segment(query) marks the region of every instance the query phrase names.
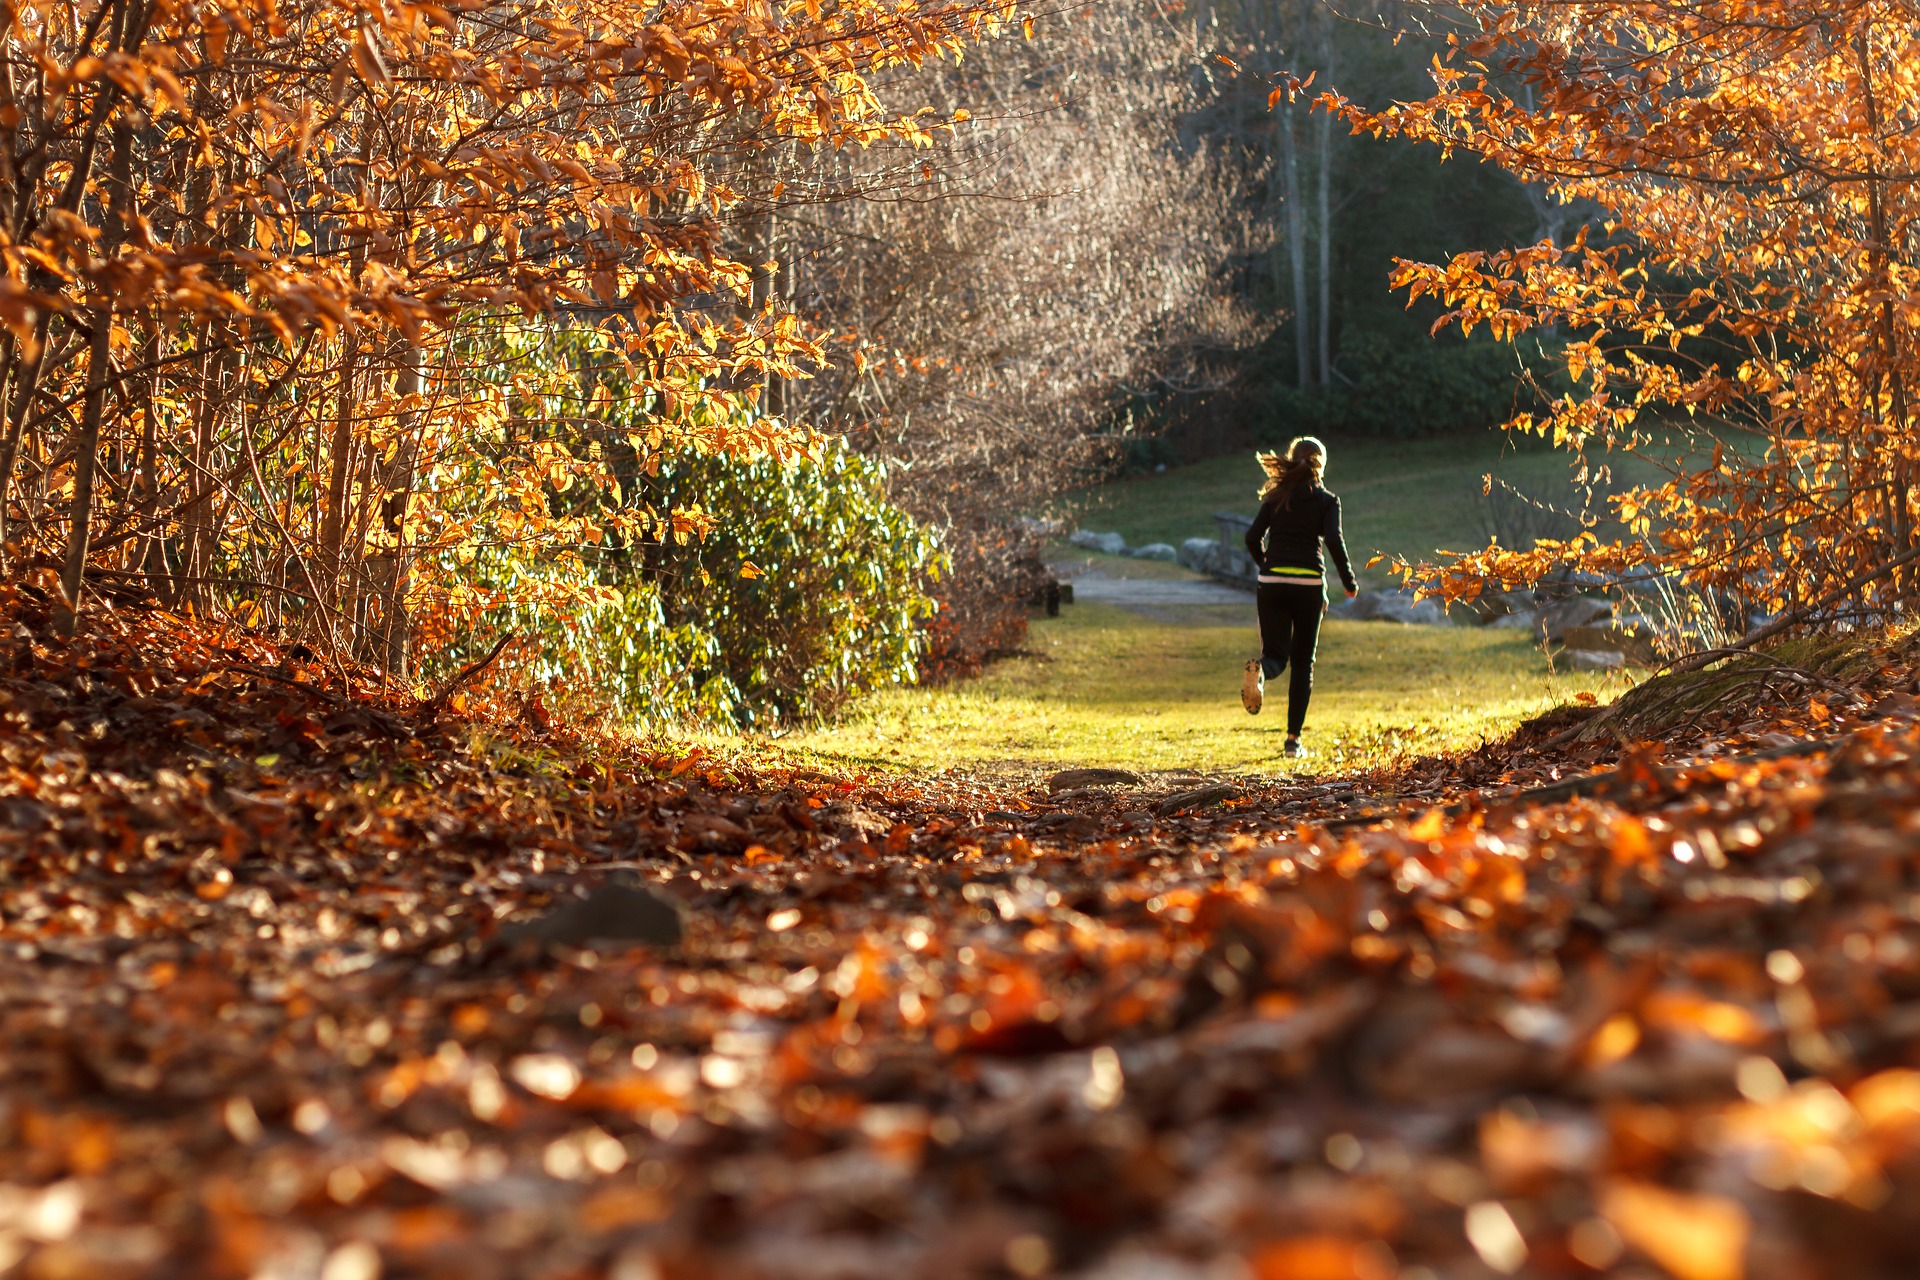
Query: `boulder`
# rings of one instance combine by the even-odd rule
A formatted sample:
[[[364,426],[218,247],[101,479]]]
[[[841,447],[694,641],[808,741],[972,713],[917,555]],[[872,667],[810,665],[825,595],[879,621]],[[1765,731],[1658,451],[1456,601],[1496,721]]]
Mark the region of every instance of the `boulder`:
[[[1415,601],[1411,591],[1397,590],[1393,591],[1363,591],[1353,599],[1340,601],[1329,609],[1330,616],[1351,621],[1382,621],[1405,625],[1421,625],[1440,626],[1451,625],[1443,605],[1433,599]]]
[[[526,943],[562,946],[580,950],[619,950],[638,945],[669,947],[678,945],[684,930],[679,906],[646,888],[629,882],[609,881],[590,890],[583,896],[562,897],[545,915],[531,921],[506,927],[499,935],[500,944],[511,947]]]
[[[1569,649],[1564,651],[1562,657],[1572,672],[1586,672],[1623,669],[1627,661],[1625,654],[1610,650]]]
[[[1477,625],[1492,625],[1502,618],[1531,613],[1536,609],[1536,602],[1530,592],[1486,592],[1463,606],[1466,617]]]
[[[1444,605],[1440,601],[1432,599],[1424,599],[1416,601],[1407,601],[1403,610],[1398,611],[1398,616],[1383,620],[1400,621],[1410,625],[1437,626],[1450,626],[1451,622]]]
[[[1211,572],[1220,577],[1250,583],[1258,577],[1258,567],[1242,545],[1220,544],[1215,556],[1214,566]]]
[[[1216,548],[1221,546],[1217,539],[1196,537],[1187,539],[1182,543],[1176,555],[1177,563],[1195,572],[1204,573],[1211,572],[1210,564]]]
[[[1529,610],[1528,611],[1504,615],[1491,619],[1486,625],[1491,629],[1537,630],[1539,616],[1537,611]]]
[[[1250,583],[1257,577],[1257,567],[1241,545],[1229,545],[1215,540],[1195,538],[1186,541],[1177,554],[1178,561],[1195,572],[1207,574],[1234,582]]]
[[[1118,555],[1125,552],[1127,545],[1124,537],[1116,532],[1102,533],[1086,530],[1077,530],[1067,539],[1072,545],[1110,555]]]
[[[1571,627],[1563,633],[1562,642],[1569,650],[1618,652],[1630,662],[1639,665],[1652,665],[1656,655],[1655,635],[1650,627],[1617,624]]]
[[[1178,553],[1174,547],[1165,543],[1153,543],[1128,550],[1124,553],[1134,558],[1170,562],[1177,561]]]
[[[1613,610],[1611,602],[1601,598],[1577,596],[1547,606],[1539,613],[1537,633],[1546,643],[1554,645],[1563,644],[1567,629],[1589,626],[1611,617]]]

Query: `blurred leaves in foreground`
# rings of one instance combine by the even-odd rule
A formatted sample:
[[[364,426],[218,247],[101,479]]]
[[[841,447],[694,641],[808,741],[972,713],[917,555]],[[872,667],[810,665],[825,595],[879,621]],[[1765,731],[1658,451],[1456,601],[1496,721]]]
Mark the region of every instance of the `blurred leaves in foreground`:
[[[990,788],[964,778],[837,778],[578,734],[531,697],[473,687],[427,700],[375,694],[354,675],[251,638],[124,610],[56,643],[45,599],[10,593],[0,633],[0,1259],[24,1276],[609,1276],[1672,1276],[1684,1280],[1907,1276],[1920,1249],[1920,900],[1913,871],[1919,742],[1913,649],[1888,639],[1876,664],[1819,690],[1663,727],[1663,741],[1541,750],[1589,711],[1576,709],[1478,752],[1374,773],[1272,782],[1149,776],[1136,785]],[[621,947],[522,924],[620,879],[682,913],[679,945]]]

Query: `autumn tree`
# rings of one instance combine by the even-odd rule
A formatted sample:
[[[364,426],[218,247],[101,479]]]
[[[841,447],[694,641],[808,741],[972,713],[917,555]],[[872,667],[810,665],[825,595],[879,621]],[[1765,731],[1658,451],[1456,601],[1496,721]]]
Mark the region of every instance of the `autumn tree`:
[[[1603,546],[1591,536],[1530,547],[1493,547],[1450,563],[1432,582],[1450,595],[1535,579],[1556,568],[1665,570],[1768,610],[1853,608],[1881,616],[1911,594],[1914,527],[1915,244],[1920,225],[1920,50],[1909,10],[1880,0],[1819,4],[1774,0],[1736,6],[1638,1],[1459,5],[1468,25],[1436,63],[1431,97],[1373,110],[1332,95],[1321,101],[1361,130],[1433,143],[1446,155],[1482,156],[1563,201],[1589,201],[1607,212],[1605,227],[1504,252],[1470,252],[1441,263],[1401,262],[1394,277],[1412,298],[1440,297],[1449,309],[1443,324],[1511,337],[1558,325],[1573,389],[1509,423],[1585,455],[1647,448],[1664,430],[1693,429],[1698,461],[1616,500],[1632,536]]]
[[[77,610],[90,581],[196,612],[232,612],[402,670],[409,647],[473,603],[439,567],[501,540],[566,549],[698,522],[697,511],[629,509],[619,529],[569,517],[552,495],[573,484],[611,484],[607,462],[515,418],[507,389],[471,374],[501,350],[486,334],[513,317],[608,327],[645,422],[630,445],[644,455],[676,446],[746,455],[794,448],[805,436],[779,417],[733,412],[768,375],[816,368],[823,353],[788,309],[752,292],[753,267],[731,251],[724,218],[747,195],[745,159],[781,140],[827,151],[896,139],[924,146],[940,120],[884,106],[870,80],[957,53],[1016,16],[1005,3],[609,3],[358,6],[323,0],[199,7],[149,0],[62,5],[0,0],[0,409],[0,537],[11,572],[57,573],[60,598]]]

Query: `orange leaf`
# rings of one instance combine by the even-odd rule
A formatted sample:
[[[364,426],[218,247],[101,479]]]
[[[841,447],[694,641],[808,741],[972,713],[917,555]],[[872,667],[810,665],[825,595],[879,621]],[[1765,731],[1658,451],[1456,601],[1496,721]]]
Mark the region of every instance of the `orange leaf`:
[[[1252,1274],[1259,1280],[1388,1280],[1397,1270],[1388,1251],[1376,1244],[1333,1235],[1315,1235],[1292,1238],[1267,1246],[1250,1259]]]
[[[1624,1240],[1681,1280],[1743,1280],[1745,1250],[1752,1229],[1746,1210],[1737,1202],[1723,1197],[1676,1192],[1648,1183],[1617,1181],[1605,1189],[1600,1200],[1600,1212]]]

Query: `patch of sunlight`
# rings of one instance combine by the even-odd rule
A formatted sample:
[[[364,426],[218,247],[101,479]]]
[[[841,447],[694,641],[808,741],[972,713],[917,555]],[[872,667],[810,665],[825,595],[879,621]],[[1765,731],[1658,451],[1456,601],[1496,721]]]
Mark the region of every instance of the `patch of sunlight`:
[[[997,664],[979,680],[943,687],[888,690],[859,702],[836,724],[783,739],[777,750],[827,767],[892,766],[921,770],[989,764],[1098,765],[1154,770],[1330,772],[1382,764],[1401,756],[1474,747],[1584,690],[1611,699],[1630,683],[1622,674],[1554,674],[1523,632],[1332,621],[1323,629],[1303,761],[1284,760],[1285,676],[1269,686],[1266,709],[1250,718],[1237,700],[1241,669],[1256,645],[1250,597],[1244,622],[1224,622],[1218,609],[1195,615],[1199,625],[1179,625],[1092,602],[1070,606],[1059,619],[1034,619],[1025,656]]]

